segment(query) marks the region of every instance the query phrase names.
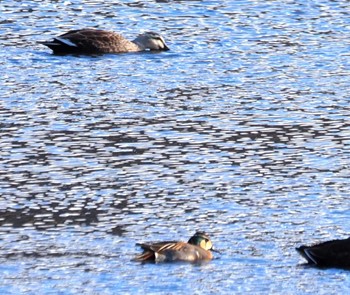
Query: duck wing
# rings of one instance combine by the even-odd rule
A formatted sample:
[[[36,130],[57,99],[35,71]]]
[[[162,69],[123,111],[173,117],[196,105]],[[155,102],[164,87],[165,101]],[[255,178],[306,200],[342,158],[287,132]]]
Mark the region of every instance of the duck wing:
[[[142,261],[154,261],[158,259],[160,257],[164,257],[164,259],[172,252],[181,250],[183,247],[187,245],[188,244],[184,242],[172,241],[164,241],[166,242],[146,243],[138,243],[137,245],[141,247],[144,251],[143,253],[135,257],[135,260]]]

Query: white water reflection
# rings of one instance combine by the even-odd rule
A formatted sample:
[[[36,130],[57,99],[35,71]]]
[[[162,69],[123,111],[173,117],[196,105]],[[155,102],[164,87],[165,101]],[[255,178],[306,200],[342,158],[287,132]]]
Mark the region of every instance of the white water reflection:
[[[342,270],[316,270],[302,267],[294,247],[300,244],[348,236],[347,207],[349,169],[348,42],[344,38],[348,33],[347,12],[350,4],[342,1],[294,2],[231,1],[212,2],[208,1],[80,2],[41,2],[5,2],[0,17],[1,42],[0,63],[2,74],[0,125],[0,227],[1,293],[31,293],[66,292],[68,286],[71,293],[163,293],[188,290],[213,292],[222,294],[235,292],[270,293],[284,289],[287,293],[312,292],[323,284],[325,292],[347,291],[347,273]],[[70,28],[95,27],[117,30],[130,39],[141,31],[152,29],[164,35],[172,51],[158,54],[148,53],[96,56],[53,56],[48,49],[36,44]],[[134,242],[152,240],[186,239],[197,229],[207,230],[222,253],[207,265],[140,265],[129,260],[138,250]],[[159,272],[168,274],[154,282]]]

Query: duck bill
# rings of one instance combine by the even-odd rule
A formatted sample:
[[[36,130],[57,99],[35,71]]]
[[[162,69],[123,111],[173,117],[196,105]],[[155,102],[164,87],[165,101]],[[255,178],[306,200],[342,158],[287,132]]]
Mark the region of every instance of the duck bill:
[[[221,254],[221,251],[218,250],[214,248],[212,248],[211,251],[217,253]]]

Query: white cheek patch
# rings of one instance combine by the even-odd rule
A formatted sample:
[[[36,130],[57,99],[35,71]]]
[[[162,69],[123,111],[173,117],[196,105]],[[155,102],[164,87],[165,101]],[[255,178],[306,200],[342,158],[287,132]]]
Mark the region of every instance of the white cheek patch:
[[[66,44],[66,45],[74,47],[78,47],[76,44],[67,39],[62,38],[58,37],[54,38],[62,43]]]

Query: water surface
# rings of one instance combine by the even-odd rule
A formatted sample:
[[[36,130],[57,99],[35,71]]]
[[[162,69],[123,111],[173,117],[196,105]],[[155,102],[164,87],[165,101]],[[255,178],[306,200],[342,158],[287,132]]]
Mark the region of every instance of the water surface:
[[[346,237],[350,229],[348,222],[350,147],[349,100],[348,91],[350,68],[349,56],[350,4],[346,1],[124,1],[117,3],[110,1],[2,1],[0,16],[0,68],[2,73],[0,119],[0,294],[140,294],[185,292],[229,294],[236,293],[278,293],[295,294],[348,292],[349,274],[346,270],[307,268],[293,248],[301,244]],[[92,27],[117,31],[132,40],[140,31],[154,30],[162,34],[172,50],[167,52],[90,56],[56,56],[38,42],[69,30],[84,27]],[[177,264],[141,264],[130,261],[139,250],[134,244],[141,241],[187,239],[198,229],[205,230],[211,235],[214,245],[223,252],[209,263],[199,265]]]

